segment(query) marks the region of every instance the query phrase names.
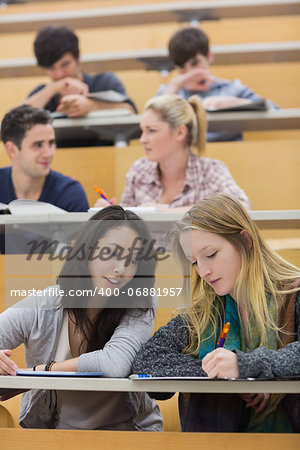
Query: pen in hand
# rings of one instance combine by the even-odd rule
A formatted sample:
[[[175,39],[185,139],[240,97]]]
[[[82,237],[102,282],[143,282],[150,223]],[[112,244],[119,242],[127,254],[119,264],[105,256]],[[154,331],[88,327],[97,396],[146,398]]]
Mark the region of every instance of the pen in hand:
[[[105,193],[101,188],[96,185],[94,185],[94,188],[99,195],[99,196],[105,200],[110,204],[113,204],[110,201],[107,197]]]
[[[223,347],[228,333],[229,331],[230,326],[230,322],[227,322],[224,326],[220,335],[219,339],[217,343],[217,348]]]

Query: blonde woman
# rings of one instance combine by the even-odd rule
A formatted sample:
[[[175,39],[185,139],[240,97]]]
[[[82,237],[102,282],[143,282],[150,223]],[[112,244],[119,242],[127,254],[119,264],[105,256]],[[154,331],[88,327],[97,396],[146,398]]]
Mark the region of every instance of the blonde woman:
[[[192,305],[159,330],[146,344],[135,360],[134,371],[140,373],[149,373],[155,376],[195,376],[224,377],[275,377],[300,375],[300,270],[276,255],[263,241],[257,228],[239,201],[225,194],[215,194],[195,205],[176,226],[174,246],[184,266],[191,265]],[[179,407],[183,431],[222,431],[289,432],[300,431],[299,395],[284,396],[260,394],[254,395],[220,394],[191,394],[179,396]],[[216,348],[222,328],[226,322],[230,322],[230,328],[223,348]]]
[[[223,162],[204,157],[207,125],[206,116],[200,100],[195,96],[191,97],[188,101],[176,95],[164,95],[150,99],[147,103],[141,122],[142,133],[140,141],[144,147],[146,156],[136,161],[127,173],[125,186],[120,205],[127,206],[139,206],[163,204],[169,207],[185,207],[185,211],[192,205],[211,194],[217,192],[223,192],[234,196],[244,203],[246,207],[250,207],[250,203],[245,193],[235,182],[227,167]],[[103,199],[99,199],[95,206],[108,206]]]

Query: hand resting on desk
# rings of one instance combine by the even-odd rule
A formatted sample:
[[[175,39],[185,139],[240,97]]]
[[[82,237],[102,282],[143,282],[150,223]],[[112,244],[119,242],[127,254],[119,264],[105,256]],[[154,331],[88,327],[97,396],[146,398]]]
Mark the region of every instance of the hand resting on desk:
[[[12,352],[12,351],[7,349],[5,350],[0,350],[0,375],[14,376],[16,375],[16,371],[18,368],[14,361],[10,359]],[[13,392],[7,393],[0,395],[0,401],[4,401],[9,399],[25,391],[23,390],[13,390]]]
[[[79,94],[69,94],[62,97],[56,111],[65,113],[69,118],[76,117],[81,117],[86,115],[90,111],[95,109],[94,105],[95,101],[88,99],[84,96]]]
[[[12,350],[4,349],[6,350],[0,350],[0,375],[8,375],[15,376],[18,368],[16,364],[13,360],[9,359],[12,354]]]

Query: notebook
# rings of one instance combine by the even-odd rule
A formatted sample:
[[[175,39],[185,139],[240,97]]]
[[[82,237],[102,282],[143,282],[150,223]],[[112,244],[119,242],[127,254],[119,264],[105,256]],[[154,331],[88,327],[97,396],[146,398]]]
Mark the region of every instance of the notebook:
[[[16,371],[18,377],[19,376],[32,376],[37,377],[35,376],[54,377],[88,377],[90,378],[101,377],[105,376],[103,372],[85,372],[63,371],[42,371],[20,370]]]
[[[224,112],[245,111],[264,111],[268,110],[268,108],[267,101],[264,99],[260,99],[256,101],[252,101],[246,104],[232,107],[224,108],[211,108],[207,107],[205,108],[207,112]]]
[[[25,199],[17,199],[12,201],[8,204],[0,203],[0,213],[5,214],[27,215],[40,214],[61,213],[65,213],[66,211],[52,204],[35,200]]]

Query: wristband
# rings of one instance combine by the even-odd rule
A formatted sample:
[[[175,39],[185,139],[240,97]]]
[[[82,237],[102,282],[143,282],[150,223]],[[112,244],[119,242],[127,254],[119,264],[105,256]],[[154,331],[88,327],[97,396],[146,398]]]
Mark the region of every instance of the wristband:
[[[57,362],[53,360],[51,361],[45,365],[45,371],[51,371],[52,366]]]

